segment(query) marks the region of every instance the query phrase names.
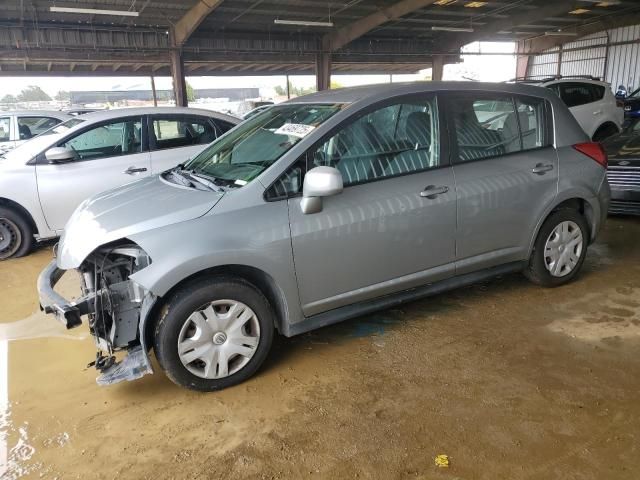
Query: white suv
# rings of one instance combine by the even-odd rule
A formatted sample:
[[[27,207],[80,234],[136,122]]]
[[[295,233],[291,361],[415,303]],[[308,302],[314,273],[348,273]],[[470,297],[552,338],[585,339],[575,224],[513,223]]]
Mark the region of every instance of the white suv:
[[[523,83],[533,83],[551,89],[562,99],[585,132],[595,141],[600,141],[621,131],[624,118],[623,106],[618,104],[609,84],[594,77],[585,77],[581,76],[567,77],[559,76],[540,80],[524,79]]]

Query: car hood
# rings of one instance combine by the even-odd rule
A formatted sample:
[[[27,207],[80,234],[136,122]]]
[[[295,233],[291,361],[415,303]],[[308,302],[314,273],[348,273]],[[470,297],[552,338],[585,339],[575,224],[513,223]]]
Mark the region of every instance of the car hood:
[[[212,209],[224,193],[195,190],[170,184],[156,175],[99,194],[83,202],[69,219],[59,243],[57,254],[57,263],[59,268],[66,269],[76,268],[99,246],[143,232],[200,217]]]
[[[3,158],[6,161],[11,162],[16,161],[27,162],[50,146],[56,143],[62,136],[62,134],[50,134],[33,138],[19,145],[5,154]]]
[[[624,131],[623,132],[607,139],[602,143],[609,158],[609,165],[615,166],[622,162],[622,167],[633,163],[640,166],[640,132]]]

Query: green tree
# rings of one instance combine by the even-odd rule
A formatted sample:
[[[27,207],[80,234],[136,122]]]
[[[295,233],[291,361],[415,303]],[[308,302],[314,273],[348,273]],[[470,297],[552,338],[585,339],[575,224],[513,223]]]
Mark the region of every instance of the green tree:
[[[70,99],[70,92],[68,91],[64,91],[60,90],[62,91],[58,91],[54,98],[58,101],[69,101]]]
[[[51,101],[51,97],[38,86],[30,85],[21,91],[17,98],[20,102],[41,101]]]
[[[17,99],[14,95],[8,94],[7,93],[0,101],[2,103],[11,103],[9,104],[17,103],[18,100]]]
[[[286,88],[282,87],[284,86],[277,85],[274,89],[277,95],[282,96],[286,95]]]
[[[338,89],[343,88],[343,85],[336,81],[334,81],[332,80],[330,84],[330,89]]]
[[[187,101],[190,102],[197,100],[196,99],[195,91],[191,85],[187,82],[186,81],[186,85]]]

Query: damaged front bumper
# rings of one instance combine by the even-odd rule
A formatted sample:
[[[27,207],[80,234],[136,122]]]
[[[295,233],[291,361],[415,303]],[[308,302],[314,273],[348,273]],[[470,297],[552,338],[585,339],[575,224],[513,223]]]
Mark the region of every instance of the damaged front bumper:
[[[46,313],[52,315],[68,329],[78,327],[82,322],[82,317],[86,317],[88,325],[99,351],[93,364],[102,373],[97,379],[97,384],[106,385],[126,380],[133,380],[153,372],[148,354],[149,350],[144,332],[147,317],[156,300],[155,296],[128,278],[130,274],[147,266],[150,260],[138,246],[126,246],[95,252],[78,268],[82,281],[82,295],[77,300],[69,301],[54,290],[64,273],[54,260],[41,272],[37,283],[41,309]],[[125,351],[126,355],[120,361],[116,361],[115,352]]]

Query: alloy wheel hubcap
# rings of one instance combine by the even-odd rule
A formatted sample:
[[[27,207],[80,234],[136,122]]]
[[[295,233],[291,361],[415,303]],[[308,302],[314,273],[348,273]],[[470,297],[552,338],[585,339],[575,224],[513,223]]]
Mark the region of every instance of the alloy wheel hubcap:
[[[569,221],[565,221],[558,224],[550,234],[545,244],[545,266],[552,276],[557,277],[562,277],[567,275],[572,272],[578,263],[582,253],[583,245],[583,237],[581,229],[575,222]]]
[[[6,218],[0,218],[0,259],[5,259],[11,257],[19,249],[21,241],[21,234],[19,229],[15,223]]]
[[[257,316],[250,307],[239,301],[225,299],[212,302],[204,306],[190,315],[183,325],[178,338],[178,354],[181,362],[188,371],[201,378],[210,379],[220,379],[234,374],[242,369],[251,359],[255,353],[260,341],[260,328]]]

